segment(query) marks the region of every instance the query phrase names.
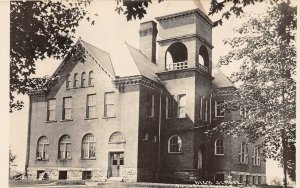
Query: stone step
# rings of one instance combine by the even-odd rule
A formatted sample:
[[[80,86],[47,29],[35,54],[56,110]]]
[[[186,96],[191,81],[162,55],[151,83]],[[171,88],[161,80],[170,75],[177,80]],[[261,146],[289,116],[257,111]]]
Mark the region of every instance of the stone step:
[[[110,177],[106,179],[106,182],[122,182],[123,181],[123,177]]]

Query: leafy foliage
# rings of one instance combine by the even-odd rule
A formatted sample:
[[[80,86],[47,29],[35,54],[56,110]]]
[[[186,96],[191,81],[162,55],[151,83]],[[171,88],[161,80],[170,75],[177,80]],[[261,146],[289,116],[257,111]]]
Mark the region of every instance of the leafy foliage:
[[[236,121],[224,122],[214,128],[212,132],[222,132],[237,136],[242,135],[246,135],[252,142],[261,137],[265,138],[262,144],[264,147],[263,156],[283,162],[283,157],[289,155],[288,167],[292,174],[295,160],[294,153],[289,152],[289,146],[283,151],[283,144],[295,143],[296,133],[296,83],[295,79],[296,73],[296,54],[295,41],[296,19],[296,8],[285,2],[279,2],[271,6],[266,15],[258,18],[252,18],[240,28],[235,29],[236,37],[224,40],[225,44],[229,45],[232,49],[228,54],[222,57],[219,62],[220,65],[226,65],[240,62],[240,69],[232,75],[232,81],[241,84],[234,99],[225,103],[223,107],[227,110],[240,110],[246,115],[243,119]]]
[[[53,78],[42,78],[41,81],[36,81],[39,79],[33,79],[30,77],[36,73],[35,63],[38,60],[42,60],[47,57],[51,58],[60,59],[64,57],[66,53],[70,51],[73,43],[74,34],[81,20],[85,19],[94,24],[93,19],[92,21],[89,14],[85,9],[89,1],[70,3],[67,4],[59,1],[13,1],[9,4],[11,5],[10,14],[10,96],[10,111],[22,109],[23,105],[23,102],[15,99],[15,94],[24,94],[29,90],[39,86],[34,85],[43,82],[48,79],[51,81]]]

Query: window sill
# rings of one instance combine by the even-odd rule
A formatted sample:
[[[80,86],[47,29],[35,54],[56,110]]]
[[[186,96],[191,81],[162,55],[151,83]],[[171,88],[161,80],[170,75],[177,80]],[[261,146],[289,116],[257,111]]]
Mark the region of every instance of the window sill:
[[[172,120],[174,118],[170,117],[167,117],[166,120]]]
[[[50,121],[45,121],[45,123],[50,123],[57,122],[57,120],[48,120]]]
[[[146,118],[154,118],[154,116],[152,116],[146,115]]]
[[[94,87],[94,85],[86,85],[88,86],[84,86],[72,87],[66,88],[66,90],[78,89],[85,88]]]
[[[37,159],[34,161],[44,161],[45,162],[50,160],[48,159]]]
[[[102,119],[105,119],[116,118],[116,116],[110,116],[106,117],[102,117]]]
[[[95,156],[94,158],[81,158],[81,160],[88,160],[86,161],[91,160],[96,160]]]
[[[118,144],[127,143],[124,141],[120,142],[108,142],[108,144]]]
[[[188,118],[186,117],[177,117],[177,119],[183,119],[184,120]]]
[[[60,120],[60,122],[64,122],[73,121],[73,119],[66,119],[64,120]]]
[[[58,158],[58,160],[62,162],[65,161],[72,160],[72,158]]]
[[[226,156],[223,154],[213,154],[216,156]]]
[[[86,118],[83,120],[91,120],[98,119],[98,117],[93,117],[95,118]]]
[[[168,154],[173,155],[178,155],[183,153],[181,152],[168,152]]]
[[[224,118],[226,116],[215,116],[215,118]]]

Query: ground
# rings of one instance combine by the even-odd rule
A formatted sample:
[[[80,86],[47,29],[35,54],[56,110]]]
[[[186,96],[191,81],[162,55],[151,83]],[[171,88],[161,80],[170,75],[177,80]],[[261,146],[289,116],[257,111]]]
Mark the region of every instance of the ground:
[[[21,180],[15,181],[11,180],[10,183],[10,187],[47,187],[52,188],[57,187],[62,188],[67,187],[65,188],[76,187],[86,187],[107,188],[192,188],[196,187],[215,188],[229,188],[233,186],[205,186],[181,184],[174,184],[152,183],[131,183],[111,182],[99,183],[95,182],[73,181],[58,181],[60,182],[47,180],[45,181],[35,181]],[[270,186],[254,186],[251,188],[255,187],[260,188],[279,188],[282,186],[272,186],[268,185]],[[242,187],[245,188],[247,187]]]

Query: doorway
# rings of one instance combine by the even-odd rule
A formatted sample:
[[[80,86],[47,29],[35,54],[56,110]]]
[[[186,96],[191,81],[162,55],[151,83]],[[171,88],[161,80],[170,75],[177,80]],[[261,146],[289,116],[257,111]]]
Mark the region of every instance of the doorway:
[[[110,153],[110,159],[109,163],[110,169],[110,177],[122,177],[123,174],[122,174],[124,163],[124,152],[112,152],[114,153]]]

